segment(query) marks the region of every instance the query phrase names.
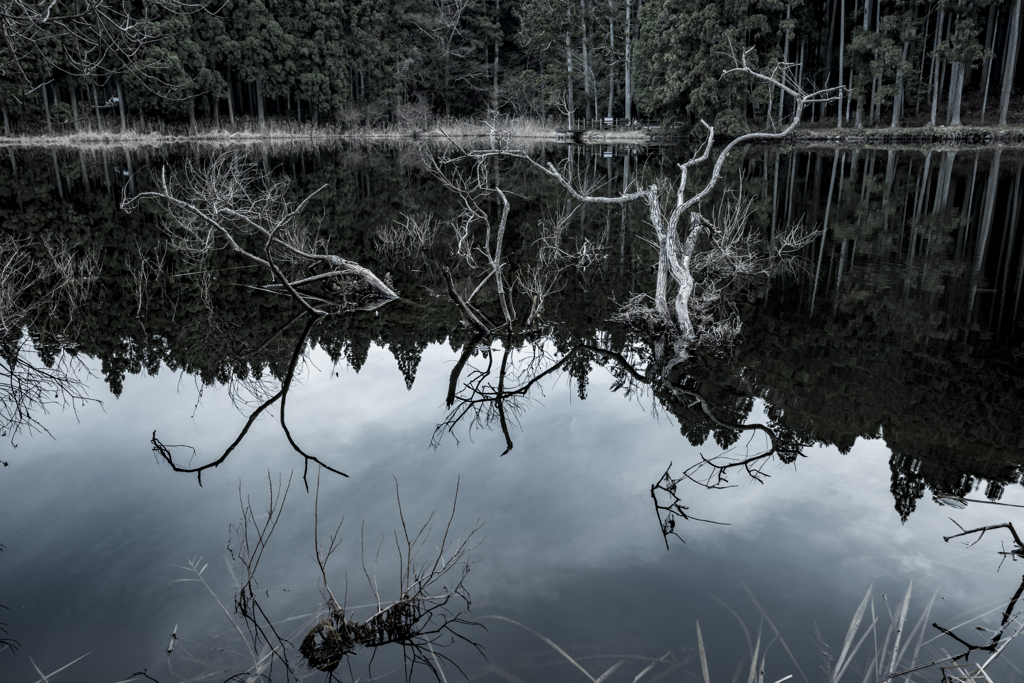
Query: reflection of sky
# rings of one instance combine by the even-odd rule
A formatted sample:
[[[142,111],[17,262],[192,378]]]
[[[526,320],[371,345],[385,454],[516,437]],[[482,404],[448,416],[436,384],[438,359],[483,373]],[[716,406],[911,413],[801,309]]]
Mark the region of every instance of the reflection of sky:
[[[717,447],[692,448],[665,415],[653,420],[649,406],[603,390],[613,382],[600,368],[594,372],[587,401],[581,402],[563,378],[545,383],[545,394],[523,417],[508,456],[500,432],[458,430],[435,451],[428,448],[434,425],[444,417],[444,395],[455,354],[444,344],[425,350],[416,383],[408,392],[390,354],[375,347],[361,373],[332,365],[321,353],[288,398],[289,427],[300,445],[351,476],[321,479],[321,518],[346,518],[336,565],[336,592],[347,570],[350,605],[366,600],[358,562],[360,521],[369,546],[396,527],[395,476],[408,520],[421,520],[435,507],[442,516],[461,477],[456,530],[482,520],[484,537],[469,579],[474,615],[503,614],[550,637],[574,656],[682,654],[696,645],[694,619],[700,619],[711,658],[712,681],[729,679],[747,648],[741,627],[713,596],[731,605],[757,637],[758,613],[743,585],[755,595],[812,681],[821,678],[813,632],[816,623],[831,646],[838,651],[851,616],[869,584],[876,586],[875,609],[888,621],[882,592],[895,610],[911,578],[915,582],[909,622],[914,623],[936,588],[940,596],[932,620],[945,621],[974,606],[1008,600],[1019,583],[1018,564],[998,568],[998,533],[970,550],[941,540],[955,529],[948,515],[967,527],[1021,519],[1016,509],[977,505],[961,512],[923,501],[905,526],[900,524],[889,491],[888,451],[882,441],[860,441],[847,456],[832,449],[810,449],[796,467],[770,466],[764,486],[734,475],[738,488],[716,492],[682,489],[694,515],[731,523],[728,527],[680,522],[685,541],[665,552],[648,490],[672,460],[674,472]],[[274,421],[261,419],[225,465],[204,474],[202,485],[155,462],[148,443],[154,429],[164,442],[196,445],[202,462],[215,458],[245,422],[222,390],[207,390],[197,411],[193,384],[165,371],[157,377],[129,377],[119,400],[92,383],[105,408],[87,407],[80,417],[53,414],[46,421],[56,439],[23,439],[0,475],[0,516],[6,553],[0,557],[0,601],[12,608],[3,618],[24,649],[14,657],[0,653],[2,680],[36,680],[29,656],[47,673],[89,651],[63,680],[116,681],[145,666],[162,681],[202,669],[186,657],[221,657],[201,645],[230,641],[227,619],[199,583],[169,583],[189,575],[175,566],[198,554],[211,564],[204,575],[230,610],[231,578],[223,560],[229,525],[239,519],[239,484],[257,508],[266,500],[267,477],[296,470],[285,513],[260,572],[268,607],[282,617],[312,612],[318,603],[311,524],[313,499],[301,486],[302,463]],[[558,666],[555,651],[512,624],[490,620],[478,635],[492,664],[531,680],[583,680],[580,672]],[[799,673],[777,643],[769,656],[768,680]],[[167,669],[166,647],[175,624],[183,642]],[[612,680],[631,680],[643,666],[629,661]],[[488,664],[474,654],[460,663],[476,676]],[[593,673],[615,661],[587,659]],[[1016,488],[1003,501],[1024,503]]]

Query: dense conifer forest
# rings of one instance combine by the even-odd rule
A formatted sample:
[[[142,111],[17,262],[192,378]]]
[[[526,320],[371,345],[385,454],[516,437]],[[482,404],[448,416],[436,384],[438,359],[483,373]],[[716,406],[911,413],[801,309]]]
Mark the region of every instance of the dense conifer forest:
[[[0,92],[5,134],[93,130],[164,130],[166,126],[229,127],[243,119],[262,125],[269,120],[335,125],[341,128],[394,125],[414,130],[442,118],[522,117],[559,125],[599,118],[646,119],[687,128],[703,118],[727,135],[774,125],[791,115],[792,99],[748,79],[721,77],[736,53],[750,48],[749,59],[763,69],[785,61],[793,65],[790,73],[811,89],[842,85],[849,89],[841,101],[814,107],[804,118],[819,126],[900,126],[1014,123],[1022,111],[1012,86],[1019,81],[1021,0],[832,0],[823,3],[777,0],[232,0],[196,4],[177,0],[1,0]]]

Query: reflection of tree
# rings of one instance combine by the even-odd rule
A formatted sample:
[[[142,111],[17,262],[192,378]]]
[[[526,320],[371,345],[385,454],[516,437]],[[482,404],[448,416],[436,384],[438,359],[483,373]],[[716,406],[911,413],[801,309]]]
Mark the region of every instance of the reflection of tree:
[[[175,461],[172,449],[187,449],[195,456],[195,449],[190,446],[165,444],[157,438],[155,430],[151,439],[153,451],[162,457],[176,472],[195,473],[200,484],[202,473],[208,469],[215,468],[222,464],[242,441],[260,415],[274,404],[280,401],[279,412],[279,421],[290,445],[304,460],[303,480],[308,490],[308,470],[310,462],[341,476],[348,476],[324,463],[318,458],[305,452],[296,442],[287,426],[285,410],[288,392],[292,385],[299,360],[305,348],[309,332],[317,321],[317,316],[308,316],[306,325],[295,344],[287,370],[281,381],[279,390],[261,403],[250,415],[239,434],[218,459],[197,467],[183,466]],[[255,395],[262,393],[260,386]]]
[[[54,409],[77,411],[84,403],[95,401],[87,396],[83,376],[89,374],[87,368],[72,352],[76,326],[81,324],[82,305],[88,294],[96,269],[95,260],[64,242],[16,238],[0,232],[0,437],[10,438],[12,445],[21,431],[49,433],[40,418]],[[58,326],[61,319],[68,321],[63,327]],[[34,327],[35,335],[27,332]]]

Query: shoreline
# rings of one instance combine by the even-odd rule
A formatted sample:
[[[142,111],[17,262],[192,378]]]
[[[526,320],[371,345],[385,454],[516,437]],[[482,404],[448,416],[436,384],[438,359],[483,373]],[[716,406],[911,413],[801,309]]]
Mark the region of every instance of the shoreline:
[[[440,126],[430,130],[362,130],[342,133],[327,127],[293,131],[277,130],[270,126],[263,130],[253,129],[230,131],[225,129],[193,133],[88,132],[0,136],[0,147],[13,148],[161,146],[192,143],[219,144],[269,144],[349,142],[444,142],[449,140],[502,139],[529,142],[569,142],[564,132],[533,126],[526,128],[515,126],[494,137],[487,128],[454,123],[449,131]],[[917,145],[984,146],[996,144],[1024,145],[1024,126],[967,126],[955,127],[930,127],[838,129],[834,128],[799,128],[786,138],[767,142],[776,144]],[[639,145],[677,143],[697,140],[694,136],[664,134],[647,129],[614,131],[588,130],[576,134],[575,144],[592,145]],[[729,140],[724,136],[719,136],[720,143]]]

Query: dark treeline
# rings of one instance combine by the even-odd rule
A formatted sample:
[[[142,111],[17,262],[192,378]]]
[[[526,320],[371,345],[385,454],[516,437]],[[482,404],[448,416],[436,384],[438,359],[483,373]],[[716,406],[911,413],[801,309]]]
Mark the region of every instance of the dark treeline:
[[[823,232],[807,249],[800,272],[773,282],[741,304],[742,343],[723,356],[704,356],[686,367],[686,386],[702,393],[724,423],[743,423],[762,400],[772,424],[806,442],[833,445],[846,452],[858,438],[883,439],[892,450],[893,492],[899,515],[908,517],[925,492],[968,496],[982,480],[991,499],[1021,480],[1024,454],[1018,423],[1024,407],[1021,296],[1024,292],[1024,231],[1020,231],[1024,157],[1004,150],[928,152],[924,151],[748,148],[729,171],[743,174],[744,197],[753,201],[753,221],[766,229],[801,218]],[[12,152],[2,172],[0,207],[4,229],[25,236],[63,238],[96,255],[99,272],[88,301],[69,320],[63,310],[31,321],[22,331],[42,350],[53,344],[98,360],[110,389],[120,394],[125,376],[168,367],[194,375],[201,384],[243,382],[268,374],[281,378],[301,329],[292,300],[252,289],[262,282],[245,261],[222,251],[212,272],[196,274],[162,246],[157,211],[122,213],[117,206],[125,184],[152,182],[147,169],[180,164],[183,154],[202,164],[209,152],[188,149],[120,151]],[[472,342],[434,264],[451,249],[439,235],[433,251],[388,255],[376,230],[402,215],[443,217],[452,207],[418,156],[403,150],[322,149],[259,153],[274,173],[292,176],[297,197],[325,183],[330,188],[310,205],[332,245],[381,273],[389,272],[403,298],[376,311],[327,317],[314,328],[307,342],[359,370],[373,345],[389,351],[410,388],[427,345],[446,343],[456,350]],[[573,354],[564,367],[581,398],[598,389],[588,384],[594,366],[615,367],[606,356],[576,349],[580,343],[607,348],[642,361],[651,342],[610,321],[622,301],[653,288],[653,254],[641,210],[577,209],[565,239],[590,238],[605,256],[597,268],[567,279],[545,306],[545,323],[536,334],[555,359]],[[529,267],[541,222],[566,201],[558,188],[513,164],[499,169],[506,184],[516,189],[507,241],[513,273]],[[613,194],[632,178],[657,176],[678,153],[591,154],[576,148],[576,167],[592,185]],[[724,448],[737,442],[738,433],[718,426],[690,403],[655,391],[655,399],[678,419],[683,436],[696,445],[713,436]]]
[[[573,124],[576,119],[647,117],[687,127],[704,118],[725,134],[758,129],[789,117],[793,100],[747,79],[720,78],[738,51],[751,47],[750,59],[764,69],[783,61],[794,64],[792,73],[807,89],[846,85],[850,95],[804,115],[821,125],[853,126],[954,125],[1013,121],[1021,107],[1011,107],[1012,85],[1019,80],[1021,0],[832,0],[828,2],[649,0],[236,0],[206,5],[110,0],[59,0],[47,14],[48,2],[17,0],[4,10],[5,39],[0,51],[0,93],[6,134],[19,131],[105,129],[163,130],[168,125],[234,126],[244,117],[262,124],[269,119],[348,126],[396,124],[415,129],[441,116],[471,118],[504,115]],[[97,16],[92,36],[62,19],[84,10]],[[118,29],[119,12],[135,15],[136,36]]]

